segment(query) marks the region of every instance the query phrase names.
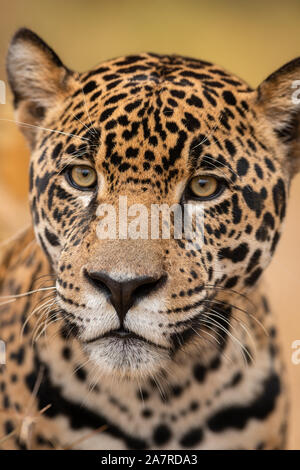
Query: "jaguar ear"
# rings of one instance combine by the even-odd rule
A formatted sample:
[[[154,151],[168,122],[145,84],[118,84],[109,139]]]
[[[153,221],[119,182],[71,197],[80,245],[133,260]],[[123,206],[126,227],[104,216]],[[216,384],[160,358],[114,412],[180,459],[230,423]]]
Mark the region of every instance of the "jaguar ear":
[[[54,104],[63,99],[68,91],[68,80],[72,72],[66,68],[53,50],[38,36],[28,29],[24,28],[18,30],[12,39],[8,50],[7,59],[7,72],[9,83],[13,93],[17,121],[24,123],[19,125],[29,141],[31,147],[34,146],[36,131],[35,126],[40,125],[48,111]]]
[[[270,122],[276,134],[286,147],[287,151],[287,164],[292,175],[300,170],[300,57],[286,64],[272,74],[258,87],[257,94],[257,104]]]

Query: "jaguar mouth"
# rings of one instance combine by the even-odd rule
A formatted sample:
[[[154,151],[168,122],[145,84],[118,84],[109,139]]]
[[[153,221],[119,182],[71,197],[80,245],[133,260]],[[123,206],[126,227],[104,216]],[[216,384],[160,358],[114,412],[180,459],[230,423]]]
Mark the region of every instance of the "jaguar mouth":
[[[110,331],[104,334],[103,337],[116,337],[122,339],[143,339],[134,333],[128,330],[123,328],[118,328],[120,329]]]
[[[128,330],[125,328],[118,328],[120,329],[111,330],[105,333],[94,338],[83,341],[87,344],[92,344],[96,343],[101,340],[107,338],[111,338],[111,339],[115,338],[123,342],[133,342],[132,341],[142,342],[149,345],[166,350],[170,349],[165,346],[155,343],[143,337],[138,335],[132,331]]]

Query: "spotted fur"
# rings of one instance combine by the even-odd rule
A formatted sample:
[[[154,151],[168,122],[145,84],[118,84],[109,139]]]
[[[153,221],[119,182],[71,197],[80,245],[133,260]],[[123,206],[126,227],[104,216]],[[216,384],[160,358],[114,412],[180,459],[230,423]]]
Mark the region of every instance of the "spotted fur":
[[[215,65],[191,58],[147,53],[109,60],[86,73],[76,73],[67,69],[53,51],[31,31],[23,29],[16,33],[10,45],[7,62],[8,77],[14,94],[17,119],[31,147],[30,198],[33,226],[1,247],[0,283],[3,302],[0,306],[0,333],[7,346],[7,364],[1,368],[0,393],[3,411],[0,415],[0,445],[4,448],[187,449],[272,449],[285,447],[287,422],[287,393],[275,321],[264,292],[261,274],[271,260],[280,236],[291,178],[298,166],[298,106],[291,101],[291,84],[300,69],[299,58],[286,65],[253,90],[243,81]],[[127,195],[128,203],[157,204],[183,203],[185,186],[194,174],[211,174],[225,181],[225,190],[215,198],[204,203],[204,224],[203,243],[190,243],[188,239],[126,240],[99,240],[96,234],[98,221],[97,208],[101,202],[117,203],[119,195]],[[86,273],[103,272],[116,282],[130,281],[138,277],[162,279],[150,292],[139,292],[124,318],[118,316],[102,283],[89,282]],[[88,163],[98,171],[98,185],[95,191],[82,192],[71,186],[65,176],[66,169],[74,162]],[[122,328],[135,334],[133,338],[111,337],[107,333]]]

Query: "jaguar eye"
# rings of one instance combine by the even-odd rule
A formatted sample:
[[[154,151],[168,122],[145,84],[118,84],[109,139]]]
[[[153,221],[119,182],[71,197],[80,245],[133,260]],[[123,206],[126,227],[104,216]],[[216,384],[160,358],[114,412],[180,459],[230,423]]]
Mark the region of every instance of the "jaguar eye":
[[[95,170],[91,167],[86,165],[74,165],[67,171],[67,175],[69,183],[77,189],[85,191],[95,188],[97,181],[97,174]]]
[[[190,196],[199,200],[208,200],[212,199],[220,194],[224,188],[224,183],[215,177],[207,175],[200,175],[191,179],[189,183]]]

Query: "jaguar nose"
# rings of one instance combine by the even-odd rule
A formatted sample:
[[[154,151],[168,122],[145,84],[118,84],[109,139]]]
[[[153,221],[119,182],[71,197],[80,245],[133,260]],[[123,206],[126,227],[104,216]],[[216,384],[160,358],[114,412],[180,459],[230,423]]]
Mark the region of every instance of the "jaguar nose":
[[[99,291],[106,293],[117,313],[121,323],[121,326],[128,311],[136,301],[148,295],[163,285],[166,279],[166,275],[156,277],[146,276],[137,277],[122,281],[117,281],[111,277],[105,272],[89,272],[85,271],[86,276],[92,285]]]

